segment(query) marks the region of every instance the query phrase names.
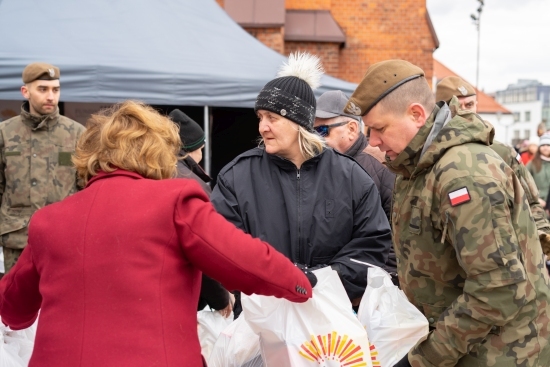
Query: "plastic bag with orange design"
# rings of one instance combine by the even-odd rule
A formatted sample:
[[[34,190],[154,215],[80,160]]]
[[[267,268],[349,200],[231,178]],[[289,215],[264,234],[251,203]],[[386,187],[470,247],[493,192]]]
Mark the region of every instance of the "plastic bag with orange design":
[[[373,367],[367,332],[358,320],[337,273],[329,267],[313,271],[319,280],[313,290],[313,297],[305,303],[298,304],[279,298],[255,295],[242,297],[243,312],[249,325],[260,337],[261,354],[266,367]]]

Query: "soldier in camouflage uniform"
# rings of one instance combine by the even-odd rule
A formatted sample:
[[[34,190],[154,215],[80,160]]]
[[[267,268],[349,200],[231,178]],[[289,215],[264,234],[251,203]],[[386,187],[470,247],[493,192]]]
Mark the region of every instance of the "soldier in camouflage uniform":
[[[461,110],[455,96],[448,107],[443,101],[437,104],[421,69],[403,60],[389,60],[371,66],[346,107],[347,111],[361,116],[371,131],[370,143],[386,152],[387,166],[397,174],[392,212],[393,235],[401,286],[409,299],[428,319],[431,331],[395,366],[462,366],[466,367],[497,366],[543,367],[550,364],[550,280],[545,268],[536,227],[530,212],[527,198],[517,177],[512,170],[490,147],[494,134],[494,128],[470,111]]]
[[[21,89],[23,95],[28,101],[23,104],[20,115],[0,123],[0,215],[1,245],[3,245],[5,274],[13,267],[27,242],[27,229],[30,218],[35,211],[44,206],[61,200],[76,191],[76,171],[72,164],[71,159],[77,141],[85,129],[82,125],[59,114],[58,106],[60,90],[59,78],[60,74],[58,67],[43,63],[34,63],[27,66],[23,72],[24,85]]]
[[[550,224],[547,219],[546,214],[539,201],[539,196],[538,189],[532,176],[527,169],[521,162],[519,154],[511,147],[503,143],[494,140],[490,147],[505,161],[514,172],[519,180],[526,195],[538,230],[540,240],[544,253],[550,256]],[[436,101],[444,101],[448,104],[453,96],[457,97],[461,109],[471,111],[477,114],[477,98],[475,88],[460,78],[455,76],[451,76],[442,79],[438,84],[436,90]]]

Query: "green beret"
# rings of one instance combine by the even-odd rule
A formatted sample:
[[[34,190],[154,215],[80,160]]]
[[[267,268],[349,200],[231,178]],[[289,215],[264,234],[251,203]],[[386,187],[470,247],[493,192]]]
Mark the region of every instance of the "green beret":
[[[345,109],[346,112],[354,115],[361,116],[365,115],[381,100],[390,93],[400,86],[409,81],[424,76],[424,71],[420,68],[404,60],[388,60],[373,64],[368,70],[357,88],[352,95]]]
[[[455,76],[451,76],[442,79],[437,85],[436,90],[436,101],[445,101],[447,104],[453,96],[462,97],[466,97],[476,95],[476,91],[471,85],[460,78]]]
[[[22,76],[24,84],[32,82],[36,80],[56,80],[60,78],[60,69],[50,64],[37,62],[27,65],[23,71]]]

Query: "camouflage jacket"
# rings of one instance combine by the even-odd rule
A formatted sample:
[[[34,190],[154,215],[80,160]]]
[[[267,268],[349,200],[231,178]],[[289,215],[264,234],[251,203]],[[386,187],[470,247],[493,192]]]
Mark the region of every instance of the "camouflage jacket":
[[[550,234],[550,224],[547,219],[546,214],[539,202],[539,192],[537,186],[533,177],[525,165],[519,161],[519,154],[513,148],[498,141],[493,141],[491,147],[504,161],[514,172],[519,180],[528,200],[532,214],[539,232]]]
[[[37,117],[28,113],[28,101],[22,105],[22,114],[0,123],[0,233],[2,237],[2,246],[20,249],[26,247],[27,235],[27,226],[31,216],[36,210],[47,205],[61,200],[76,191],[76,171],[72,164],[71,159],[77,141],[85,129],[82,125],[70,119],[60,115],[58,110],[50,115]]]
[[[429,320],[431,332],[409,352],[408,357],[413,367],[428,366],[462,366],[466,367],[489,366],[547,366],[550,359],[550,279],[544,268],[543,255],[527,200],[519,181],[509,166],[490,147],[494,133],[493,127],[468,111],[458,111],[456,100],[451,102],[451,112],[442,127],[438,122],[444,105],[439,105],[405,150],[388,165],[397,175],[392,213],[394,242],[401,286],[408,298]]]

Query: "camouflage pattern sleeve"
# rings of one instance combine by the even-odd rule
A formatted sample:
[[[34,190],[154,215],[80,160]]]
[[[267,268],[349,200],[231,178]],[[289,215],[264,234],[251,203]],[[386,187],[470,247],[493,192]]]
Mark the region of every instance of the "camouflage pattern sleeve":
[[[452,245],[459,265],[466,275],[461,293],[441,315],[435,325],[435,329],[408,354],[413,367],[422,366],[455,366],[461,357],[476,351],[483,354],[484,343],[489,333],[498,333],[500,328],[512,320],[530,299],[531,284],[528,282],[520,248],[530,239],[521,233],[529,233],[529,226],[534,229],[533,223],[525,213],[528,209],[519,182],[508,166],[492,170],[498,163],[484,166],[486,172],[463,172],[459,169],[445,168],[435,189],[440,201],[438,208],[445,227],[441,245],[433,250],[446,247],[445,243]],[[523,230],[516,231],[512,223]],[[462,195],[460,200],[456,200],[458,194]],[[514,209],[514,205],[522,209]]]

